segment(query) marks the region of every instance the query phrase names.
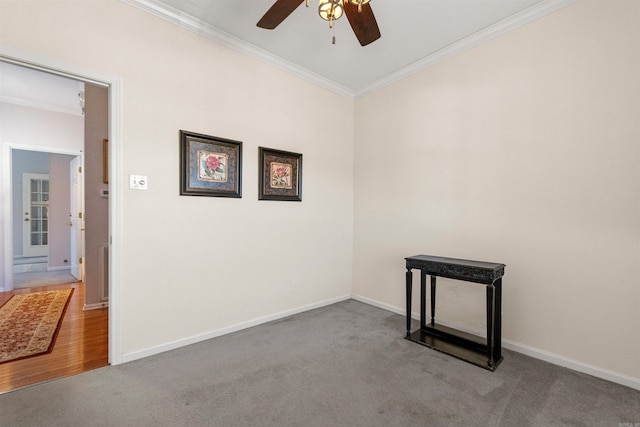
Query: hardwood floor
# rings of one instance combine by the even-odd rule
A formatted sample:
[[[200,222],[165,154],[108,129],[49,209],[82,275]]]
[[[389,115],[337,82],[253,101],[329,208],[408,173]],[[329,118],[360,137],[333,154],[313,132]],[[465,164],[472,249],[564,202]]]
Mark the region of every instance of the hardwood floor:
[[[37,383],[57,378],[76,374],[108,365],[108,308],[83,311],[84,297],[84,286],[82,282],[70,284],[28,288],[0,293],[0,307],[13,295],[52,289],[75,288],[66,311],[52,353],[45,354],[11,362],[0,364],[0,394],[12,390]]]

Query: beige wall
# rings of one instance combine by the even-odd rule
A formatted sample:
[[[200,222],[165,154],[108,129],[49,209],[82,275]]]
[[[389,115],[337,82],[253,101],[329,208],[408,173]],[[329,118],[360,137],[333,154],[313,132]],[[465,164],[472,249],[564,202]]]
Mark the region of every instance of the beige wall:
[[[516,348],[531,348],[582,364],[640,379],[640,222],[640,62],[640,3],[636,1],[581,1],[357,101],[356,105],[354,271],[354,294],[393,307],[404,309],[404,257],[421,253],[505,263],[503,337]],[[483,288],[477,285],[443,281],[440,287],[437,319],[474,331],[483,331]],[[413,308],[418,311],[416,294]]]
[[[507,342],[640,379],[636,355],[640,352],[639,238],[638,119],[639,115],[637,1],[582,1],[357,101],[346,99],[230,50],[114,0],[68,2],[0,2],[0,44],[120,77],[123,90],[122,187],[113,190],[122,193],[122,353],[131,354],[275,313],[352,293],[399,310],[404,309],[404,256],[427,253],[507,263],[503,330]],[[182,129],[244,141],[243,199],[179,197],[178,131]],[[303,203],[257,202],[257,157],[258,145],[304,153]],[[483,298],[480,286],[450,283],[442,288],[441,319],[474,330],[482,330]],[[128,190],[128,174],[148,175],[149,191]],[[319,118],[329,114],[338,121],[329,129]]]
[[[121,290],[122,352],[127,359],[142,351],[292,309],[350,295],[352,274],[353,128],[353,101],[245,56],[115,0],[59,2],[44,1],[0,1],[0,44],[119,77],[122,89],[122,188],[112,189],[122,195]],[[181,129],[243,141],[243,197],[239,199],[179,196],[179,133]],[[259,145],[303,153],[303,202],[257,201]],[[128,190],[128,174],[148,175],[148,191]],[[330,128],[320,118],[329,116],[336,120]]]

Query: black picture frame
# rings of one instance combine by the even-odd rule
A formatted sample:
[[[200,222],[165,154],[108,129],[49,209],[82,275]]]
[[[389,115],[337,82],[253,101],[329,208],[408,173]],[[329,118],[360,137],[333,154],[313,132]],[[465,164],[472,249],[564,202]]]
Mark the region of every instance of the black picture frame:
[[[302,202],[302,154],[262,147],[259,147],[259,200],[297,201]]]
[[[242,142],[238,141],[181,130],[180,135],[180,195],[242,198]]]

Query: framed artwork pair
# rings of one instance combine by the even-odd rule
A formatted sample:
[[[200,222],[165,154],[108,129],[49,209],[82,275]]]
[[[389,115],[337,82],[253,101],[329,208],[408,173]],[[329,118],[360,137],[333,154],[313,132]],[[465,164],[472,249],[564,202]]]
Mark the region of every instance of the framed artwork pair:
[[[224,197],[242,198],[242,142],[228,139],[211,136],[180,130],[180,195]],[[259,200],[301,201],[302,179],[302,154],[262,147],[259,147]]]

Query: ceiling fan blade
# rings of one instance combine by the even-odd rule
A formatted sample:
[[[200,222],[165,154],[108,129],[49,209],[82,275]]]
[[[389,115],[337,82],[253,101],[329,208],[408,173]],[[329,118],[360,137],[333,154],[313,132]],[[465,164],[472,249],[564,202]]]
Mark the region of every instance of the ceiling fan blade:
[[[259,21],[257,24],[258,27],[266,29],[274,29],[296,9],[304,0],[277,0]]]
[[[375,16],[369,3],[363,4],[361,12],[358,11],[358,6],[349,2],[344,2],[344,10],[351,26],[362,47],[365,46],[380,38],[381,36]]]

